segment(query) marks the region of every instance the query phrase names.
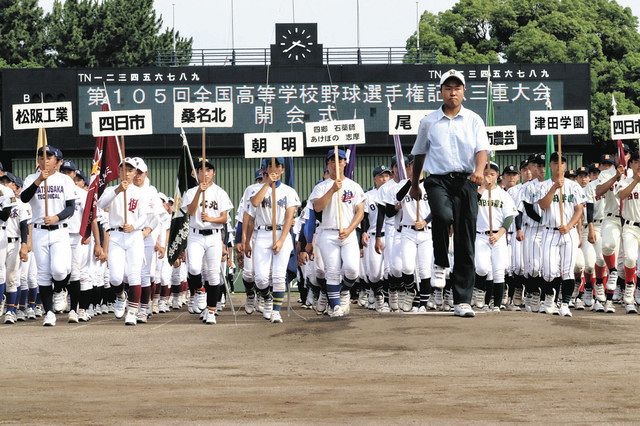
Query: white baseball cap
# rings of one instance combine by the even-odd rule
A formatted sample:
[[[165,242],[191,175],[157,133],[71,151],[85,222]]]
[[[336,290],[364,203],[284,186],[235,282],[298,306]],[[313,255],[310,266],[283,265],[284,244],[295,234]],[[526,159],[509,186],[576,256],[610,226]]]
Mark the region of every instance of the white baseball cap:
[[[168,201],[168,197],[163,193],[162,192],[158,193],[159,198],[165,203],[169,202]]]
[[[136,163],[136,169],[143,173],[147,172],[148,170],[146,163],[139,157],[134,157],[133,159]]]
[[[463,86],[466,85],[464,76],[461,72],[454,69],[450,69],[442,74],[440,80],[440,86],[441,86],[450,78],[454,78],[459,79]]]

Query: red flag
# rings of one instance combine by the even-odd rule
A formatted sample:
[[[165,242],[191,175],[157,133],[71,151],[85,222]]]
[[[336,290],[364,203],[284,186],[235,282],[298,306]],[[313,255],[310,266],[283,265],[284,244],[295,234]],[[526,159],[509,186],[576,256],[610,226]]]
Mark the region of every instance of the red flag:
[[[96,147],[93,162],[89,187],[85,207],[82,218],[80,233],[83,239],[87,238],[91,233],[91,224],[96,216],[97,201],[111,181],[118,179],[119,173],[120,156],[117,141],[115,137],[98,137],[96,140]],[[102,111],[109,111],[108,104],[103,104]]]

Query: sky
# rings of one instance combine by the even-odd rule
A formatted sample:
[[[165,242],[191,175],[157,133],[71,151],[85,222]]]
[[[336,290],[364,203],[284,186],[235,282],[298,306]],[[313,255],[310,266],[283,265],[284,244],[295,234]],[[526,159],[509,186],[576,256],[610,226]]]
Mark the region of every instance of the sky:
[[[426,10],[435,13],[448,9],[455,4],[457,0],[250,0],[154,0],[156,11],[162,15],[165,25],[171,27],[174,20],[180,35],[193,37],[193,49],[232,48],[231,5],[234,11],[234,34],[233,41],[236,48],[267,48],[274,40],[276,22],[318,22],[318,42],[327,47],[353,47],[358,45],[357,12],[359,2],[360,30],[360,47],[404,47],[407,39],[416,29],[416,8],[420,13]],[[617,0],[622,6],[631,8],[635,16],[640,17],[640,0]],[[39,0],[45,11],[50,11],[54,0]]]

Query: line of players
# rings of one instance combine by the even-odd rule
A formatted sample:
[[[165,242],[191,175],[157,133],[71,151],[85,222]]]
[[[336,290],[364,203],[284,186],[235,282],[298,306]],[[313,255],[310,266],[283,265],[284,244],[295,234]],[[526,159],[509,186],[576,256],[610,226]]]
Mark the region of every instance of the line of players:
[[[250,315],[257,309],[272,323],[282,322],[280,311],[287,284],[299,273],[302,306],[336,317],[348,314],[352,301],[380,312],[424,312],[434,309],[450,310],[453,306],[449,281],[431,278],[433,260],[429,207],[425,194],[418,204],[408,196],[409,180],[401,180],[396,159],[373,170],[373,187],[366,192],[351,179],[335,180],[336,164],[343,176],[346,160],[345,151],[328,152],[324,177],[315,187],[303,209],[296,191],[281,182],[285,160],[263,164],[254,184],[248,186],[238,207],[235,232],[229,225],[228,213],[233,207],[227,193],[214,183],[215,167],[207,160],[196,165],[200,184],[184,195],[183,205],[190,217],[187,251],[175,265],[169,265],[165,255],[173,202],[149,184],[147,165],[138,157],[124,159],[121,184],[107,189],[98,202],[99,212],[90,237],[82,242],[79,233],[86,195],[86,177],[55,148],[48,145],[46,155],[39,154],[40,171],[28,177],[25,183],[13,174],[3,172],[0,198],[2,230],[0,260],[5,278],[0,286],[4,308],[4,322],[10,324],[44,315],[44,325],[55,325],[56,312],[68,311],[68,322],[87,322],[92,316],[113,312],[128,325],[146,322],[151,314],[180,308],[184,303],[207,324],[215,324],[225,293],[221,286],[226,261],[231,265],[229,242],[233,237],[247,295],[244,311]],[[629,169],[617,165],[614,156],[603,155],[599,164],[580,168],[563,179],[565,158],[551,157],[554,179],[544,181],[544,155],[533,155],[519,167],[506,166],[498,186],[498,166],[492,162],[486,171],[485,184],[479,189],[474,306],[479,309],[536,311],[571,316],[570,307],[615,313],[614,301],[623,301],[627,313],[636,312],[635,282],[640,220],[636,185],[640,178],[638,154],[627,154]],[[411,176],[412,157],[404,157],[405,176]],[[276,186],[276,210],[271,207],[272,183]],[[49,201],[50,217],[43,207],[45,195]],[[271,212],[276,211],[275,230]]]

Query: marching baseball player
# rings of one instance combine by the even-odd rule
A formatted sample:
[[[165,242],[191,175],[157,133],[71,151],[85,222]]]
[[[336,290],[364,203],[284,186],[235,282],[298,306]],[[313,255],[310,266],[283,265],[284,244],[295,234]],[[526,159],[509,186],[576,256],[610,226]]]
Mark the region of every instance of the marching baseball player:
[[[31,222],[33,226],[32,242],[38,277],[39,292],[45,310],[44,326],[54,326],[56,322],[56,317],[54,313],[52,284],[61,288],[66,286],[71,269],[71,260],[72,256],[67,224],[62,222],[73,215],[75,210],[75,200],[77,196],[74,182],[67,176],[57,171],[63,157],[61,150],[47,144],[46,151],[41,147],[38,151],[37,158],[40,171],[27,176],[24,182],[24,189],[21,193],[20,197],[23,202],[31,204],[32,216]]]
[[[365,212],[363,222],[363,230],[362,241],[364,248],[364,261],[367,278],[375,298],[375,307],[378,312],[382,311],[384,303],[384,297],[382,289],[384,278],[384,266],[383,253],[376,251],[376,227],[379,215],[385,216],[384,210],[379,209],[379,189],[390,179],[392,171],[383,164],[374,168],[372,172],[374,184],[374,187],[365,193]],[[380,237],[384,237],[383,233]]]
[[[360,185],[344,176],[344,169],[346,165],[346,154],[342,149],[338,150],[339,161],[337,165],[334,158],[334,149],[327,153],[327,165],[330,174],[330,178],[316,185],[308,198],[317,213],[322,212],[322,221],[319,227],[318,240],[317,244],[324,262],[327,285],[327,293],[331,309],[329,313],[334,317],[339,317],[345,314],[345,310],[349,308],[350,296],[349,290],[354,284],[359,272],[359,246],[355,230],[364,216],[364,193]],[[337,179],[337,170],[339,170],[340,179]]]
[[[583,229],[582,238],[582,248],[585,253],[584,290],[582,298],[585,308],[591,309],[594,305],[593,292],[593,287],[596,281],[596,277],[600,277],[600,282],[603,282],[605,264],[602,252],[602,244],[601,229],[604,218],[604,196],[596,196],[596,190],[598,183],[598,178],[600,174],[600,163],[589,165],[588,170],[589,182],[584,188],[587,199],[587,217],[591,208],[593,211],[593,219],[592,226]],[[597,303],[601,306],[601,310],[605,309],[599,300]],[[594,261],[592,265],[590,256],[594,256]],[[591,227],[593,228],[593,236],[591,233]],[[578,301],[576,306],[581,305]],[[589,252],[593,249],[593,253]]]
[[[507,310],[520,311],[523,300],[523,291],[525,283],[524,274],[524,267],[523,246],[524,232],[522,228],[522,212],[518,212],[509,231],[507,240],[510,248],[511,257],[509,270],[505,281],[508,287],[508,294],[510,302],[506,306]],[[522,193],[523,184],[531,180],[531,173],[528,166],[528,161],[526,160],[520,164],[519,173],[520,179],[522,183],[517,184],[507,190],[508,195],[512,198],[515,206],[519,206]]]
[[[0,280],[6,284],[6,311],[4,319],[4,324],[13,324],[17,321],[26,321],[25,303],[20,303],[21,295],[27,293],[20,291],[20,272],[21,236],[24,240],[26,249],[28,231],[26,223],[21,214],[22,209],[17,199],[19,192],[16,176],[7,172],[4,176],[0,177],[0,221],[1,227],[0,236],[1,240],[0,245],[0,262],[4,262],[0,266]],[[19,304],[23,310],[17,310]],[[4,297],[0,292],[0,298]]]
[[[114,289],[116,296],[116,305],[114,311],[116,318],[120,318],[124,315],[126,298],[124,290],[125,277],[128,284],[128,300],[124,324],[136,326],[141,300],[141,292],[142,272],[144,260],[144,238],[151,232],[151,228],[147,227],[149,202],[146,198],[146,191],[132,183],[135,175],[138,164],[133,158],[125,157],[120,166],[121,183],[117,186],[112,186],[107,188],[98,201],[98,206],[109,213],[108,267],[110,284]]]
[[[580,236],[576,228],[579,224],[586,199],[583,189],[576,183],[563,177],[567,159],[555,152],[550,157],[552,178],[544,181],[538,188],[538,194],[535,201],[543,209],[542,224],[545,229],[542,240],[542,275],[545,282],[545,313],[554,314],[558,313],[562,316],[572,316],[569,306],[574,287],[574,271]],[[561,286],[562,292],[562,303],[558,312],[555,299]]]
[[[596,264],[596,277],[595,294],[598,302],[605,302],[604,311],[608,313],[616,312],[613,303],[613,295],[617,285],[618,271],[617,273],[616,255],[620,250],[622,227],[620,212],[620,199],[614,195],[620,180],[625,177],[625,168],[621,165],[615,166],[615,159],[611,154],[606,154],[601,157],[600,163],[602,167],[596,188],[596,197],[604,197],[604,217],[601,230],[602,240],[602,253],[606,267],[609,272],[605,289],[603,276],[605,271]],[[595,311],[601,311],[599,306]]]
[[[293,245],[293,240],[290,232],[297,209],[301,204],[300,200],[295,190],[280,181],[284,171],[284,158],[276,157],[273,164],[267,161],[262,185],[257,193],[250,198],[251,206],[247,212],[250,218],[246,228],[248,233],[244,252],[246,256],[254,259],[254,275],[256,288],[262,295],[265,302],[263,317],[273,323],[283,323],[280,311],[286,289],[286,282],[287,268]],[[253,247],[247,243],[254,232],[256,234]],[[274,201],[276,205],[276,215],[274,221],[272,208]],[[273,240],[273,225],[275,221],[276,241]],[[275,197],[271,184],[275,183]],[[271,285],[273,290],[268,289]]]
[[[624,254],[625,288],[623,298],[624,307],[627,314],[638,312],[634,302],[634,296],[636,288],[636,266],[638,259],[638,253],[640,242],[640,187],[637,186],[640,181],[640,154],[634,151],[631,155],[628,166],[634,174],[623,180],[617,187],[615,191],[616,197],[623,201],[622,216],[624,224],[622,232],[622,241],[624,249]]]
[[[493,296],[494,303],[493,310],[499,312],[504,294],[505,276],[509,260],[509,249],[507,245],[507,233],[517,213],[514,202],[507,192],[496,184],[499,172],[499,166],[491,161],[484,173],[485,178],[484,183],[478,190],[481,196],[478,202],[478,214],[477,218],[475,250],[476,282],[477,293],[476,298],[476,306],[481,309]]]
[[[201,159],[196,167],[199,185],[188,190],[185,194],[183,202],[188,206],[188,213],[190,217],[190,232],[187,244],[188,274],[188,280],[190,288],[199,288],[202,284],[202,273],[208,286],[206,290],[207,309],[202,321],[207,324],[216,324],[216,306],[221,294],[221,284],[220,277],[223,246],[222,236],[223,230],[226,225],[229,211],[234,207],[226,192],[214,182],[216,172],[215,167],[208,159]]]

